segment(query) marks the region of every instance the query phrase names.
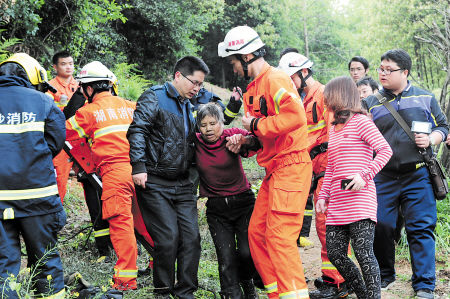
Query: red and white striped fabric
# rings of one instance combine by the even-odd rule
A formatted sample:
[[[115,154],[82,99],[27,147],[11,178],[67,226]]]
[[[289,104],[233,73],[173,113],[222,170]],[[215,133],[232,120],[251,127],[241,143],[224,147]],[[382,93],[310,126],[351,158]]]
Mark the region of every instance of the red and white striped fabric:
[[[343,225],[369,218],[376,222],[377,220],[377,205],[376,190],[373,178],[386,164],[392,155],[392,151],[389,145],[372,121],[366,116],[359,114],[355,114],[344,126],[341,130],[336,131],[334,125],[329,132],[328,161],[323,185],[318,199],[324,199],[328,204],[326,225]],[[359,191],[341,190],[341,180],[357,173],[366,181],[366,186]],[[374,152],[376,153],[375,159]]]

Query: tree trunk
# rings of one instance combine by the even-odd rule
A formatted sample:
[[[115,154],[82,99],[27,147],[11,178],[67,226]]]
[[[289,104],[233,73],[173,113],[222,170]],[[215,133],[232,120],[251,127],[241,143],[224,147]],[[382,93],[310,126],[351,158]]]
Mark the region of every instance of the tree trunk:
[[[303,28],[304,32],[305,48],[305,55],[308,59],[309,57],[309,40],[307,26],[307,18],[305,17],[303,17]],[[307,1],[305,0],[303,1],[304,7],[304,12],[308,11],[307,10]]]

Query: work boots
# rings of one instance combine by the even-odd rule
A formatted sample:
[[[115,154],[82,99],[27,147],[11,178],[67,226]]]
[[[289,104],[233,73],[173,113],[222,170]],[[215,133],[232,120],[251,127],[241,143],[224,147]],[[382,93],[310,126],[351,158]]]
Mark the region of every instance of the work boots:
[[[245,280],[247,281],[242,281],[241,284],[244,294],[244,298],[247,299],[258,299],[259,297],[257,293],[256,289],[254,285],[253,280]]]

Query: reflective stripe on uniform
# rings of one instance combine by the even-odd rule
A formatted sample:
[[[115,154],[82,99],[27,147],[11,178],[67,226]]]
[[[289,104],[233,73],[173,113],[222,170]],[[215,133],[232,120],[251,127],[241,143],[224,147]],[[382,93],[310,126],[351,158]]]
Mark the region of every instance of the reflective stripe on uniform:
[[[0,133],[12,134],[16,134],[34,131],[44,132],[44,126],[45,126],[44,122],[25,122],[27,123],[23,123],[14,125],[10,124],[0,125]]]
[[[89,137],[85,132],[83,128],[78,124],[75,118],[75,116],[72,116],[68,121],[71,125],[73,129],[77,132],[81,139],[82,138],[89,138]]]
[[[233,112],[227,108],[226,108],[224,112],[225,115],[231,118],[235,118],[238,114],[238,113]]]
[[[325,120],[322,120],[317,123],[318,124],[312,125],[308,125],[308,127],[307,132],[310,133],[321,129],[325,127],[326,127],[326,125]]]
[[[3,220],[10,220],[15,218],[14,211],[14,209],[12,208],[6,208],[3,212]]]
[[[0,200],[21,200],[39,198],[46,197],[58,194],[58,189],[56,184],[51,186],[40,188],[31,189],[17,190],[0,190]]]
[[[304,216],[312,216],[313,214],[313,210],[305,210],[304,212]]]
[[[309,298],[308,290],[306,289],[300,289],[302,290],[293,291],[282,293],[279,296],[280,299],[297,298]]]
[[[337,271],[336,267],[334,267],[334,265],[330,262],[323,262],[322,265],[322,270],[326,269],[327,270],[335,270]]]
[[[112,125],[95,131],[94,134],[94,139],[104,136],[111,133],[120,132],[127,132],[128,128],[129,128],[129,124],[125,124],[121,125]]]
[[[283,88],[280,88],[275,94],[274,98],[273,98],[275,109],[276,114],[279,114],[279,110],[280,102],[283,96],[287,91]]]
[[[94,236],[95,238],[105,236],[110,235],[110,232],[108,227],[107,229],[97,230],[99,231],[94,231]]]
[[[275,282],[273,283],[268,285],[264,285],[266,293],[270,293],[277,292],[278,290],[277,286],[277,282]]]
[[[121,270],[114,268],[114,277],[132,278],[136,278],[138,273],[138,270]]]

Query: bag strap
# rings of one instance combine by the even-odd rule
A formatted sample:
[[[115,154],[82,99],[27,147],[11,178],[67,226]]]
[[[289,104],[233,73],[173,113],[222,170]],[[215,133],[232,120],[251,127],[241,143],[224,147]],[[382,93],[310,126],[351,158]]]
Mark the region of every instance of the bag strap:
[[[379,102],[385,106],[394,118],[406,133],[415,145],[415,138],[413,133],[410,128],[402,117],[394,108],[390,103],[387,97],[382,95],[378,92],[376,92],[375,95]],[[426,154],[426,150],[424,148],[423,150],[417,147],[419,153],[423,155],[427,162],[427,159],[425,158]]]

